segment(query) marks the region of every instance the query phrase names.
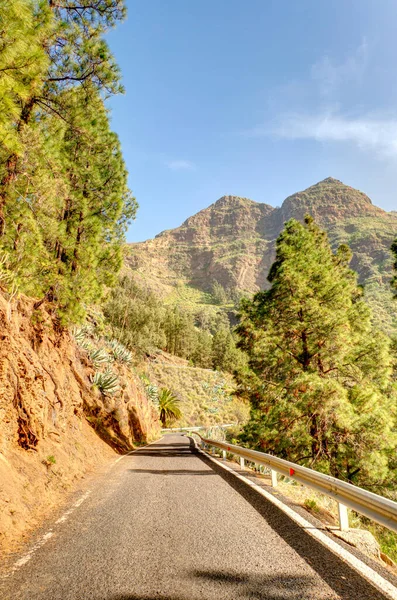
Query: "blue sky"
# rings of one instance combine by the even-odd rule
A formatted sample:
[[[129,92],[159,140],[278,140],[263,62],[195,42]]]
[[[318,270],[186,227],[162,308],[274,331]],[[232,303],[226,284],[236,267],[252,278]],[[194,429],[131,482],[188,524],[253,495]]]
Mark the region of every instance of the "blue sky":
[[[130,185],[140,205],[138,214],[128,233],[128,241],[140,241],[154,236],[162,230],[178,226],[188,217],[226,194],[240,195],[277,206],[289,195],[331,176],[366,192],[377,205],[387,210],[397,210],[397,0],[392,0],[161,0],[128,0],[128,20],[107,37],[121,67],[126,94],[111,99],[112,125],[119,135],[130,176]]]

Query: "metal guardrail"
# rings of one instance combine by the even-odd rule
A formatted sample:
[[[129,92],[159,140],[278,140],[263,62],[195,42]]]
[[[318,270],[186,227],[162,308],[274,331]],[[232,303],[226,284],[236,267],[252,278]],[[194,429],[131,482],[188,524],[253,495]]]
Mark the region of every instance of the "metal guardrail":
[[[161,431],[164,432],[179,432],[181,431],[196,432],[200,430],[221,429],[227,428],[236,426],[234,425],[236,424],[227,424],[223,425],[201,426],[190,427],[170,428],[162,428]]]
[[[337,501],[338,506],[340,530],[345,530],[349,529],[347,508],[349,508],[390,529],[397,532],[397,503],[391,500],[330,476],[262,452],[248,449],[227,443],[204,438],[199,433],[195,432],[200,438],[203,445],[216,447],[223,450],[223,459],[226,460],[227,452],[240,457],[240,465],[244,470],[245,460],[270,468],[272,485],[277,486],[277,473],[281,474],[330,497]]]

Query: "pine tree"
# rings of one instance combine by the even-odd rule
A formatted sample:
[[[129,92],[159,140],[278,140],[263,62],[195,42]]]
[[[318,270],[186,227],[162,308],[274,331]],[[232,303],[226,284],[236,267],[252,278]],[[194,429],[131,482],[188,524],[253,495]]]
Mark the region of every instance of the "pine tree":
[[[367,486],[384,485],[390,475],[388,467],[390,454],[396,446],[396,402],[391,383],[391,358],[388,339],[381,333],[373,330],[371,323],[371,311],[364,301],[355,275],[348,267],[350,252],[346,246],[340,247],[337,253],[333,255],[325,233],[318,228],[311,218],[307,217],[304,225],[294,220],[289,221],[277,241],[276,259],[269,273],[270,290],[257,293],[252,300],[243,300],[238,328],[239,344],[248,354],[252,371],[246,386],[252,405],[251,418],[243,437],[249,444],[293,461],[310,465],[338,477]]]
[[[245,357],[241,350],[236,347],[236,342],[232,333],[229,327],[223,326],[218,329],[214,334],[212,340],[212,346],[213,368],[217,370],[233,373],[243,368],[245,363]]]
[[[170,353],[180,357],[190,359],[192,356],[196,345],[197,335],[197,331],[194,325],[194,318],[188,311],[184,310],[178,306],[168,308],[164,321],[164,331],[166,338],[166,345],[165,350]]]
[[[62,102],[67,96],[66,92],[78,87],[82,88],[93,87],[104,96],[122,91],[119,70],[104,38],[105,33],[126,15],[124,0],[82,0],[77,3],[66,0],[42,0],[38,3],[31,0],[18,0],[6,3],[0,17],[10,31],[5,38],[4,50],[0,45],[0,59],[4,61],[2,81],[11,73],[13,78],[8,93],[4,95],[5,117],[9,142],[4,149],[0,169],[0,236],[4,235],[6,224],[5,217],[6,205],[12,202],[12,187],[20,172],[23,149],[18,138],[19,132],[44,115],[50,115],[69,124],[68,102]],[[0,103],[2,93],[0,80]]]
[[[119,284],[112,289],[104,306],[104,313],[111,326],[113,337],[119,340],[129,348],[140,354],[149,354],[157,348],[165,348],[166,340],[163,328],[164,316],[164,308],[160,299],[151,291],[137,285],[130,277],[125,276],[120,279]]]
[[[394,260],[393,264],[394,274],[393,278],[391,282],[392,288],[394,292],[394,296],[397,300],[397,237],[396,239],[391,246],[391,250],[394,256]]]
[[[59,223],[56,239],[50,241],[58,271],[58,287],[49,286],[49,291],[67,318],[75,320],[84,314],[83,305],[98,301],[105,286],[110,287],[115,285],[122,262],[122,251],[126,226],[135,213],[136,204],[127,187],[127,174],[116,134],[110,131],[107,112],[96,90],[87,89],[67,92],[69,105],[70,125],[62,127],[59,151],[59,159],[66,174],[67,190],[58,218]]]
[[[211,334],[207,331],[203,330],[198,330],[196,337],[196,342],[194,350],[191,356],[192,361],[195,366],[208,369],[212,369],[212,338]]]
[[[51,16],[48,9],[31,0],[10,0],[0,4],[0,27],[1,31],[0,42],[0,236],[5,232],[5,201],[11,185],[17,177],[24,151],[24,131],[26,111],[31,104],[31,99],[40,95],[44,76],[48,68],[49,60],[44,48],[44,41],[51,31]]]
[[[0,133],[3,141],[0,150],[0,255],[19,290],[38,297],[37,307],[46,299],[55,302],[64,323],[77,321],[84,316],[85,305],[98,300],[105,286],[114,286],[121,264],[125,230],[136,209],[136,203],[127,186],[127,175],[117,137],[110,129],[103,97],[122,90],[119,71],[104,39],[105,32],[125,15],[124,0],[82,0],[77,4],[68,0],[17,0],[0,7],[0,18],[5,34],[0,46]]]

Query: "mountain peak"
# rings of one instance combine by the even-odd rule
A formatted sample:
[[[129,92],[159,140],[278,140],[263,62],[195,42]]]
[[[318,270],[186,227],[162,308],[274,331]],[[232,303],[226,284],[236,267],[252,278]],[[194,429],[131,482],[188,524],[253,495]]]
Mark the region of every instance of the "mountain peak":
[[[342,219],[385,216],[385,211],[373,205],[369,197],[362,192],[345,184],[339,180],[329,177],[304,190],[290,196],[284,201],[280,211],[280,222],[284,222],[292,218],[302,220],[306,214],[311,214],[320,225],[325,226],[335,223]]]
[[[335,178],[331,177],[328,177],[314,185],[329,184],[338,184],[345,185],[343,182]]]
[[[216,207],[222,207],[231,208],[248,205],[258,204],[258,203],[248,198],[232,195],[224,195],[217,200],[207,208]]]

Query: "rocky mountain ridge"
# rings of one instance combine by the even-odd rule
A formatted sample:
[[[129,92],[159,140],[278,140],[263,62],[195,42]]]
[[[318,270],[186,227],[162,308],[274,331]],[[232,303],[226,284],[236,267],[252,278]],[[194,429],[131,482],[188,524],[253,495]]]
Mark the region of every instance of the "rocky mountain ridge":
[[[215,281],[228,289],[250,294],[267,286],[267,274],[274,258],[274,244],[284,225],[290,218],[303,219],[306,214],[311,214],[319,225],[327,230],[332,245],[336,247],[341,243],[348,243],[353,251],[352,267],[359,273],[360,282],[368,286],[369,296],[375,290],[375,297],[381,295],[380,305],[387,311],[391,265],[390,246],[397,233],[397,212],[387,212],[373,204],[368,195],[330,177],[301,192],[291,195],[277,208],[245,198],[225,195],[207,208],[188,218],[180,227],[160,233],[154,239],[129,245],[131,251],[128,263],[136,277],[166,296],[177,285],[188,285],[203,291],[210,291]]]

